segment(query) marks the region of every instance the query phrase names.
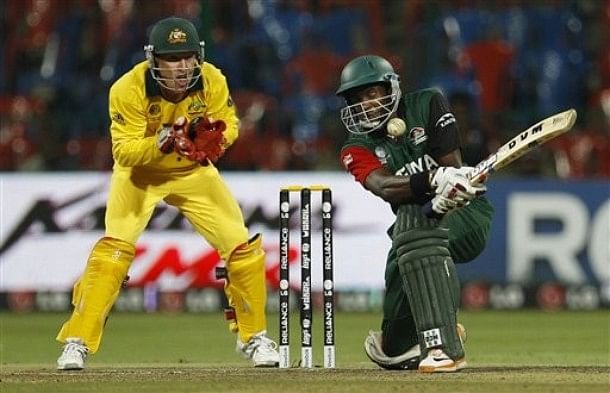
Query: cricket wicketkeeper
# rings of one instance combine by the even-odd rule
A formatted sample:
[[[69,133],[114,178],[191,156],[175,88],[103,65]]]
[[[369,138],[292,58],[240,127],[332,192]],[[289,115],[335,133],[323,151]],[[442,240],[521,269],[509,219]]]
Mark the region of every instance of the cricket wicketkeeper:
[[[483,184],[470,185],[469,175],[473,168],[462,166],[457,124],[444,97],[437,90],[425,89],[402,95],[398,76],[389,62],[380,56],[368,55],[354,58],[343,68],[337,94],[345,99],[346,106],[341,110],[341,118],[350,135],[341,152],[341,159],[344,166],[364,188],[389,203],[396,214],[396,220],[388,232],[393,242],[386,261],[384,311],[381,331],[370,331],[365,340],[365,350],[371,360],[386,369],[417,369],[421,372],[455,372],[466,366],[463,342],[466,333],[457,320],[460,285],[454,262],[466,262],[476,257],[484,248],[489,232],[493,208],[482,195],[486,190]],[[422,205],[428,205],[435,219],[423,213]]]
[[[204,60],[204,46],[193,24],[185,19],[171,17],[157,22],[150,32],[149,43],[145,48],[146,60],[138,64],[114,83],[109,92],[110,129],[114,162],[105,218],[106,233],[93,247],[83,274],[74,287],[73,296],[74,311],[61,329],[56,339],[65,344],[57,363],[58,370],[83,369],[87,354],[97,352],[108,314],[114,303],[134,257],[136,242],[146,227],[156,205],[162,200],[178,208],[201,236],[218,251],[226,266],[225,292],[232,308],[230,329],[238,334],[236,350],[252,360],[255,366],[277,366],[279,359],[274,342],[266,336],[265,305],[266,301],[265,258],[260,233],[250,238],[237,202],[230,192],[214,164],[238,136],[238,120],[225,78],[219,69]]]

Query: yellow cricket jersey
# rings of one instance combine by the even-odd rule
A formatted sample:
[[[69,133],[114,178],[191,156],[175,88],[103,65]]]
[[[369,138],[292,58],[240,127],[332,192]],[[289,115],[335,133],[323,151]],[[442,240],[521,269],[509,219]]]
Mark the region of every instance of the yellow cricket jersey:
[[[178,103],[167,102],[161,95],[160,87],[150,74],[148,61],[143,61],[135,66],[112,85],[109,95],[109,113],[111,120],[112,151],[116,169],[138,166],[153,169],[182,169],[199,165],[175,153],[163,154],[156,146],[156,135],[163,125],[171,125],[178,117],[183,116],[189,121],[196,117],[205,116],[215,120],[223,120],[226,124],[224,135],[227,148],[237,139],[239,122],[234,104],[230,96],[226,79],[219,69],[209,63],[204,62],[201,66],[202,70],[200,79],[189,91],[188,96]]]

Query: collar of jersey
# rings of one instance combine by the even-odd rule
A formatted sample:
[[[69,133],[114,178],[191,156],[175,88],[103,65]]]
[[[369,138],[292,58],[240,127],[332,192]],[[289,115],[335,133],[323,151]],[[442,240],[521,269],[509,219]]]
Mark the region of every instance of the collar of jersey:
[[[146,96],[148,97],[161,96],[161,90],[159,85],[154,79],[151,74],[149,69],[146,69],[145,79],[146,91]],[[188,90],[189,93],[194,92],[192,91],[202,90],[203,88],[202,76],[200,76],[196,83],[190,88]]]

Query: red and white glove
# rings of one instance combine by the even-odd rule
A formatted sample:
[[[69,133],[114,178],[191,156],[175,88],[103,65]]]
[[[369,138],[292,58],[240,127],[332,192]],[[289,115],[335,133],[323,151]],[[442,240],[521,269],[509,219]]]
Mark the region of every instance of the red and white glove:
[[[433,212],[437,215],[443,216],[451,211],[463,206],[459,204],[454,200],[450,199],[441,195],[435,195],[431,201],[431,208]]]
[[[459,168],[447,167],[439,167],[432,175],[430,183],[435,195],[426,209],[431,209],[434,214],[438,216],[442,216],[453,210],[467,205],[470,201],[486,192],[486,187],[483,183],[470,184],[470,175],[474,169],[473,167],[463,167]]]
[[[463,206],[478,196],[483,195],[486,191],[486,185],[478,183],[474,185],[470,183],[470,174],[474,168],[472,167],[463,167],[459,168],[449,167],[439,167],[432,176],[430,184],[432,189],[436,195],[441,195],[454,201]]]

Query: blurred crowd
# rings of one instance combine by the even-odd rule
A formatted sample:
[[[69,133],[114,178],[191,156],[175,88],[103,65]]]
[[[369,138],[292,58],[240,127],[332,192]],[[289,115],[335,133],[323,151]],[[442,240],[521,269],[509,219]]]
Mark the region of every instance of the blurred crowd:
[[[458,119],[466,163],[474,164],[518,132],[544,117],[574,107],[580,116],[574,130],[519,160],[507,173],[523,176],[556,176],[564,178],[610,178],[610,0],[498,0],[494,1],[354,0],[8,0],[0,2],[0,60],[3,68],[0,83],[0,171],[108,170],[112,165],[108,130],[107,95],[110,84],[143,58],[148,29],[156,21],[172,14],[187,18],[194,22],[206,43],[206,60],[218,66],[226,75],[242,121],[240,138],[218,165],[224,170],[339,170],[338,152],[346,136],[338,115],[342,102],[334,95],[342,65],[358,54],[373,53],[388,57],[402,77],[403,92],[426,87],[437,87],[445,93]]]

